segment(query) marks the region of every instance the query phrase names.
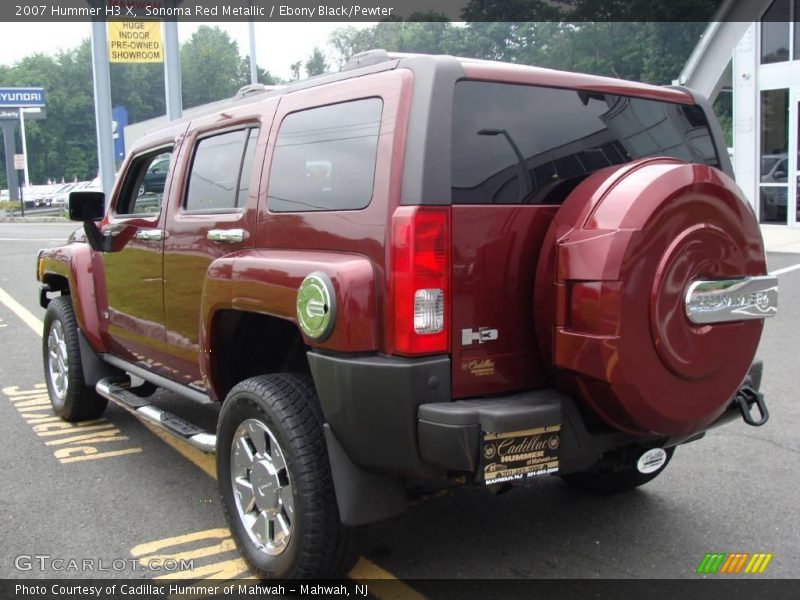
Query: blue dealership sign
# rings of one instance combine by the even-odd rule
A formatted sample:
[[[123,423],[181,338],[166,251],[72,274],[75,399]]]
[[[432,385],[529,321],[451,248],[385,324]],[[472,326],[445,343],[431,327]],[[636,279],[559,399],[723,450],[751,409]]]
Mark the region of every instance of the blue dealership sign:
[[[28,88],[6,87],[0,87],[0,108],[41,107],[45,107],[45,90],[42,88]]]
[[[120,162],[124,159],[125,155],[124,129],[128,124],[128,115],[126,107],[122,106],[117,106],[112,109],[112,130],[114,146],[115,161]]]

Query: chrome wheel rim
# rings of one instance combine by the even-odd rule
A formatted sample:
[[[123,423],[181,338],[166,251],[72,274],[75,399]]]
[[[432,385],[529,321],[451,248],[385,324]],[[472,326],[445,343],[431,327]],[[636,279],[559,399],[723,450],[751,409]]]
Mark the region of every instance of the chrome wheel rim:
[[[59,402],[63,402],[66,396],[68,383],[69,370],[67,345],[62,324],[60,320],[55,320],[52,325],[49,332],[47,345],[48,349],[48,369],[51,386]]]
[[[233,436],[231,458],[231,480],[238,517],[253,544],[262,551],[270,555],[280,555],[286,548],[290,540],[294,523],[293,491],[283,452],[275,437],[266,425],[255,419],[247,419],[240,424]]]

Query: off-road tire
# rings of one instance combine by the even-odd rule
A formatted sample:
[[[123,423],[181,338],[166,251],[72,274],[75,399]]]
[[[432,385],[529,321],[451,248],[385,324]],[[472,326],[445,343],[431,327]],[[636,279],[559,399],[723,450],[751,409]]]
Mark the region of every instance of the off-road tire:
[[[638,471],[633,464],[622,468],[599,467],[590,471],[568,474],[560,477],[570,487],[581,491],[602,494],[611,494],[629,491],[650,482],[662,473],[668,465],[675,449],[670,447],[667,451],[667,458],[664,464],[655,472],[646,474]]]
[[[44,319],[43,342],[43,362],[45,379],[52,406],[56,415],[67,421],[83,421],[97,418],[103,414],[107,405],[107,400],[97,394],[93,387],[86,385],[83,373],[80,351],[79,332],[70,296],[64,295],[54,299],[49,303]],[[51,359],[49,346],[51,331],[59,326],[64,345],[68,370],[66,380],[66,390],[60,395],[56,390],[56,385],[51,374],[50,363]]]
[[[355,544],[355,530],[341,526],[323,431],[324,420],[313,384],[307,375],[285,373],[253,377],[238,384],[229,393],[222,407],[217,428],[217,471],[223,507],[237,547],[253,573],[263,578],[330,578],[344,576],[355,563],[357,556]],[[294,509],[288,545],[277,555],[271,555],[256,545],[248,532],[235,499],[232,478],[232,445],[237,430],[243,422],[254,419],[264,425],[277,441],[288,473]]]

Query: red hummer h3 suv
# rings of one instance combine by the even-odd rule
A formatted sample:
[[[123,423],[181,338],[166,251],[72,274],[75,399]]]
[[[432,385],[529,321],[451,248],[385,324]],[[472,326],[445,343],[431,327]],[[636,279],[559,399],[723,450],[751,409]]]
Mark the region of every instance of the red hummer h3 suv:
[[[396,56],[373,50],[358,56],[341,71],[273,91],[251,90],[208,114],[168,124],[135,144],[108,199],[96,191],[72,194],[70,216],[85,223],[66,245],[39,253],[37,274],[46,311],[43,353],[46,379],[55,413],[70,421],[98,417],[109,399],[216,457],[222,499],[234,538],[253,571],[263,577],[329,577],[346,573],[354,557],[355,528],[403,512],[410,493],[468,485],[505,486],[550,474],[583,489],[611,492],[635,488],[662,473],[677,446],[701,438],[707,430],[738,417],[755,426],[769,417],[760,390],[761,366],[754,358],[764,320],[777,309],[777,281],[767,274],[762,238],[753,211],[734,182],[719,127],[706,101],[689,91],[531,67],[439,56]],[[159,408],[148,397],[160,387],[194,402],[220,404],[217,431],[207,431]],[[169,164],[161,193],[142,186],[152,164]]]

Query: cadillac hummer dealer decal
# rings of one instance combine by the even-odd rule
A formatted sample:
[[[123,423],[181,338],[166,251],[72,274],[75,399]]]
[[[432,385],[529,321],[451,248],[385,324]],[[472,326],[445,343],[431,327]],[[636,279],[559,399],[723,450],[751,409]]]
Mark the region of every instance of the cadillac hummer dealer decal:
[[[559,467],[558,455],[560,446],[560,424],[546,427],[507,433],[483,433],[482,458],[484,481],[487,485],[557,472]]]

